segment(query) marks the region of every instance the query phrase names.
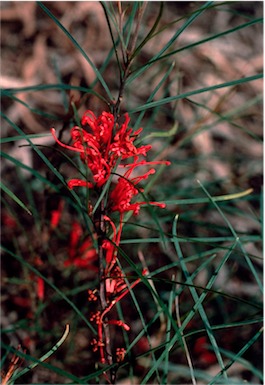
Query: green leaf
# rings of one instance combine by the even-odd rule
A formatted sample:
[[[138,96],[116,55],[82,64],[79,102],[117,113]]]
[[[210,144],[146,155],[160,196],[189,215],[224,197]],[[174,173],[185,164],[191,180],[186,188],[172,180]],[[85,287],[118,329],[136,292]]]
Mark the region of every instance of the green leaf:
[[[24,369],[18,372],[18,374],[17,374],[11,378],[12,382],[16,380],[25,374],[29,371],[33,369],[40,363],[44,361],[48,358],[60,347],[67,337],[69,333],[70,329],[69,325],[67,323],[65,330],[65,331],[59,341],[45,354],[37,361],[39,362],[34,362]]]
[[[256,74],[256,75],[234,80],[228,82],[222,83],[207,87],[205,87],[178,95],[169,97],[153,102],[147,103],[141,106],[135,108],[129,111],[130,114],[141,111],[144,111],[148,109],[157,107],[171,102],[189,97],[195,95],[223,88],[235,86],[260,79],[264,78],[263,77],[263,74]]]
[[[195,19],[200,15],[208,8],[212,5],[212,1],[211,1],[202,5],[199,9],[192,13],[192,14],[177,31],[164,47],[153,57],[152,61],[155,61],[161,57],[165,51],[167,51],[181,34],[185,31],[188,26],[192,24]],[[128,84],[131,82],[142,73],[149,68],[152,64],[147,63],[145,66],[141,67],[141,69],[136,71],[128,80]]]
[[[0,181],[0,188],[13,200],[29,214],[32,215],[31,211],[27,208],[25,204],[12,192],[9,188]]]
[[[165,2],[161,1],[158,15],[151,29],[147,35],[141,43],[140,43],[131,56],[131,58],[134,58],[141,50],[146,43],[152,38],[155,31],[157,27],[162,16],[163,11],[164,3]]]
[[[75,90],[89,94],[95,95],[96,96],[107,104],[108,104],[108,100],[90,88],[88,88],[80,86],[76,86],[68,84],[60,83],[56,83],[54,84],[39,84],[25,87],[21,87],[9,89],[0,89],[0,91],[2,95],[11,97],[12,94],[23,92],[39,92],[49,90],[57,90],[61,91],[66,90]]]
[[[196,42],[179,48],[167,54],[163,55],[156,59],[152,59],[147,63],[150,64],[154,63],[160,60],[165,59],[173,55],[183,51],[188,50],[197,46],[216,39],[245,28],[263,22],[263,18],[257,18],[257,19],[249,21],[250,22],[245,23],[233,28],[227,30],[220,33],[218,33],[203,39]]]
[[[20,136],[16,136],[3,138],[0,139],[0,143],[2,144],[17,141],[26,139],[25,138],[25,135],[21,136],[20,134]],[[41,138],[46,137],[50,137],[50,134],[28,134],[30,135],[26,135],[28,138],[33,139]]]
[[[220,351],[212,329],[205,310],[202,304],[195,288],[193,284],[192,278],[188,271],[185,260],[183,256],[182,251],[179,244],[177,234],[177,222],[178,216],[175,216],[173,223],[172,233],[173,235],[175,248],[176,250],[182,271],[186,280],[186,283],[190,285],[189,288],[195,304],[194,306],[198,306],[198,311],[204,324],[210,341],[212,345],[213,350],[215,354],[224,376],[227,380],[227,374],[225,370],[224,362],[220,353]],[[189,313],[189,318],[193,316],[194,313],[192,309]],[[183,328],[183,323],[182,326]]]
[[[113,99],[113,97],[106,83],[101,74],[90,58],[88,56],[83,49],[75,39],[52,13],[42,2],[38,1],[37,2],[37,3],[42,9],[57,25],[64,33],[74,45],[80,52],[82,55],[90,65],[94,71],[97,77],[101,83],[107,94],[111,102]]]
[[[213,204],[227,225],[235,239],[236,240],[237,240],[242,252],[244,255],[246,261],[256,281],[261,292],[262,294],[263,292],[263,286],[260,278],[259,277],[254,265],[253,264],[241,242],[239,237],[234,229],[232,225],[223,212],[216,202],[213,200],[211,196],[207,190],[202,184],[199,180],[198,182],[199,184],[202,189],[208,197],[209,199]]]

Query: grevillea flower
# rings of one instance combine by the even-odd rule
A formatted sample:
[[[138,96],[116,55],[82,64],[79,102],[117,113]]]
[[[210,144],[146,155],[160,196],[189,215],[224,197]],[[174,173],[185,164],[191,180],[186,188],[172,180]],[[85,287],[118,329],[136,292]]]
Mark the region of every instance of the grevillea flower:
[[[51,131],[56,141],[63,147],[80,153],[80,158],[89,168],[93,176],[93,182],[79,179],[72,179],[67,183],[70,189],[79,186],[90,188],[97,187],[101,187],[106,183],[117,164],[118,159],[125,160],[132,158],[131,162],[119,166],[128,168],[124,175],[119,178],[117,184],[110,194],[111,211],[118,211],[122,214],[128,211],[133,211],[134,216],[138,214],[141,206],[147,202],[132,202],[132,200],[138,193],[144,191],[136,187],[142,180],[148,178],[149,175],[155,173],[154,167],[142,175],[130,179],[130,177],[135,168],[141,166],[148,166],[156,164],[165,164],[169,166],[170,162],[166,161],[149,162],[145,160],[139,161],[139,156],[146,156],[147,152],[151,149],[151,145],[146,145],[137,147],[134,142],[141,132],[141,128],[133,132],[133,129],[128,127],[130,119],[126,112],[124,123],[120,125],[115,124],[114,117],[111,113],[104,112],[97,118],[92,111],[87,110],[83,116],[81,122],[83,126],[89,126],[91,133],[85,130],[76,126],[72,128],[71,135],[73,142],[73,146],[69,146],[64,144],[57,139],[54,128]],[[163,203],[153,202],[148,203],[162,208],[166,206]]]
[[[113,211],[119,211],[121,214],[128,211],[133,211],[134,216],[138,214],[141,206],[147,203],[147,202],[136,202],[132,203],[132,198],[140,193],[144,190],[139,188],[134,187],[143,180],[148,178],[148,176],[155,173],[155,169],[151,169],[144,174],[130,179],[129,178],[132,172],[136,167],[146,165],[160,164],[164,164],[168,165],[171,163],[166,161],[152,162],[140,161],[142,162],[134,162],[125,173],[124,176],[119,178],[117,183],[115,187],[112,191],[110,195],[111,209]],[[166,204],[157,202],[148,202],[149,204],[158,206],[164,208]]]
[[[125,115],[125,120],[123,124],[114,123],[114,116],[110,113],[104,112],[97,118],[91,110],[85,112],[81,122],[83,126],[89,126],[91,133],[82,128],[76,126],[71,129],[71,134],[73,145],[69,146],[59,141],[55,134],[54,128],[51,129],[52,134],[57,143],[63,147],[76,152],[80,153],[80,158],[89,168],[93,176],[93,182],[76,179],[69,181],[68,186],[70,189],[76,186],[84,186],[90,188],[95,187],[102,187],[108,180],[112,171],[115,167],[119,158],[123,160],[132,157],[136,157],[140,155],[146,156],[146,154],[151,148],[150,144],[138,147],[135,146],[134,142],[142,130],[141,128],[134,132],[128,126],[130,119],[127,113]]]

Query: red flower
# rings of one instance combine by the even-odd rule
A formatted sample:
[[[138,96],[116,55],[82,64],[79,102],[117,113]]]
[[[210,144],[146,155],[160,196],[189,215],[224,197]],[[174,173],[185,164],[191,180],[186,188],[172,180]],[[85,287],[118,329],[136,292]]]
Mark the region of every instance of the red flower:
[[[127,128],[130,120],[127,112],[125,115],[125,122],[120,126],[114,123],[114,116],[110,113],[104,112],[97,118],[92,111],[87,110],[84,115],[81,121],[82,125],[88,125],[92,132],[88,132],[82,128],[76,126],[72,128],[71,135],[73,142],[73,146],[69,146],[59,141],[55,134],[55,129],[51,129],[52,134],[57,143],[63,147],[76,152],[79,152],[81,160],[88,166],[93,176],[93,183],[77,179],[70,180],[67,186],[71,189],[76,186],[82,186],[90,188],[96,186],[101,187],[106,183],[117,163],[118,158],[124,160],[134,156],[134,163],[137,162],[139,155],[146,156],[147,152],[151,149],[151,145],[147,145],[136,147],[134,142],[142,130],[141,128],[134,132],[131,128]]]
[[[135,167],[146,165],[155,164],[171,164],[165,161],[157,162],[149,162],[143,161],[141,162],[136,162],[129,166],[130,167],[126,172],[124,176],[119,178],[117,184],[113,190],[110,195],[111,207],[112,211],[119,211],[121,214],[127,211],[133,211],[134,216],[139,213],[140,207],[142,205],[147,204],[147,202],[139,202],[132,203],[132,198],[140,193],[138,192],[143,192],[143,189],[137,189],[135,186],[144,179],[147,179],[149,175],[155,173],[155,169],[151,169],[144,174],[131,179],[128,179]],[[164,208],[166,204],[157,202],[148,202],[148,204],[155,205]]]
[[[89,110],[87,110],[84,114],[81,123],[83,126],[87,124],[90,126],[93,132],[95,138],[101,147],[105,147],[107,149],[112,139],[113,134],[114,122],[114,116],[110,113],[104,112],[97,118],[93,112]]]

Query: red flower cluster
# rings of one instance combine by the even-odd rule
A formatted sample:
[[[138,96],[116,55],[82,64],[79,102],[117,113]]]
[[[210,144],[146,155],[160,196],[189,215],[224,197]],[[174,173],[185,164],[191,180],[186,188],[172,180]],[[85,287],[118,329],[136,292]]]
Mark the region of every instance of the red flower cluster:
[[[63,147],[76,152],[80,153],[80,157],[90,170],[93,177],[93,181],[87,181],[79,179],[71,179],[68,183],[68,187],[71,189],[76,186],[83,186],[88,188],[101,187],[107,182],[116,166],[119,159],[128,161],[129,158],[133,158],[131,162],[119,165],[128,168],[124,176],[120,177],[116,186],[111,193],[111,211],[119,211],[121,214],[127,211],[132,211],[135,215],[139,212],[140,206],[147,202],[131,202],[132,198],[142,191],[135,187],[139,182],[155,172],[154,168],[140,176],[131,179],[128,179],[136,167],[155,164],[163,164],[170,165],[169,161],[149,162],[143,160],[139,162],[139,156],[146,156],[147,152],[151,149],[151,145],[145,145],[137,147],[134,142],[141,132],[141,128],[133,132],[133,129],[128,127],[130,119],[127,112],[125,115],[125,119],[124,123],[120,125],[114,121],[114,116],[110,113],[104,112],[97,118],[91,110],[85,112],[81,122],[83,126],[88,126],[90,133],[82,128],[75,126],[71,129],[71,135],[73,142],[73,146],[67,145],[59,141],[55,134],[55,129],[51,129],[52,134],[57,142]],[[162,207],[166,205],[154,202],[149,203]]]

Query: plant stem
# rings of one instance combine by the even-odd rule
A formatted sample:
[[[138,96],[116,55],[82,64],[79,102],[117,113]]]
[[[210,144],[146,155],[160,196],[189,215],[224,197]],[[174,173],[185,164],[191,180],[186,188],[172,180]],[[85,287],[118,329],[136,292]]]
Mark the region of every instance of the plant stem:
[[[107,307],[106,295],[105,282],[105,265],[104,252],[102,246],[102,238],[106,231],[105,224],[103,216],[104,208],[104,204],[103,199],[101,203],[100,222],[100,233],[101,235],[99,243],[99,280],[100,284],[99,293],[101,308],[101,313],[103,313]],[[104,321],[103,325],[104,335],[104,340],[106,356],[106,360],[109,365],[113,364],[113,359],[111,349],[110,336],[110,332],[108,323]]]

